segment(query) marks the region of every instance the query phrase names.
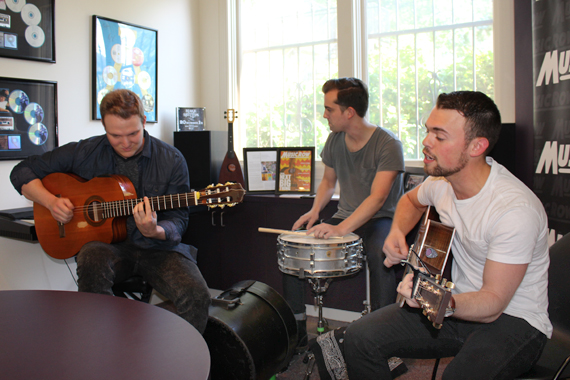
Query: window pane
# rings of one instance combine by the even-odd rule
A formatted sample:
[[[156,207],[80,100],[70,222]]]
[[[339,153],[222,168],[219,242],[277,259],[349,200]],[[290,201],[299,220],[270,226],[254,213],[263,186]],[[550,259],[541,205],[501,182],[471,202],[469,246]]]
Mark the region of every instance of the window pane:
[[[375,14],[368,18],[368,22],[376,22],[380,25],[368,25],[368,72],[370,96],[369,120],[392,130],[400,137],[404,146],[405,158],[420,159],[422,147],[421,142],[425,135],[424,124],[440,93],[458,90],[480,90],[494,97],[492,0],[388,0],[368,0],[369,14]],[[399,25],[393,25],[396,13]]]
[[[415,29],[414,4],[414,0],[398,0],[398,30],[406,30]]]
[[[330,131],[322,116],[324,98],[321,93],[321,86],[328,79],[337,75],[338,65],[336,38],[336,0],[291,0],[286,2],[274,0],[241,0],[240,40],[241,44],[240,102],[241,112],[239,134],[242,147],[315,146],[321,150]]]
[[[416,28],[423,28],[432,27],[434,24],[433,5],[432,0],[416,0]]]

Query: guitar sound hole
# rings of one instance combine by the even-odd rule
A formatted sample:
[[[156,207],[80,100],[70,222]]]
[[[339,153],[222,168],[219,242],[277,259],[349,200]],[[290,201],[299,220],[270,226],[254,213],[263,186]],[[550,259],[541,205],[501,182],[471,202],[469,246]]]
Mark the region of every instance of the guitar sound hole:
[[[102,199],[98,199],[100,198],[95,196],[88,199],[86,203],[86,207],[84,209],[84,216],[86,221],[91,225],[95,226],[99,226],[103,224],[106,220],[103,209],[102,204]]]

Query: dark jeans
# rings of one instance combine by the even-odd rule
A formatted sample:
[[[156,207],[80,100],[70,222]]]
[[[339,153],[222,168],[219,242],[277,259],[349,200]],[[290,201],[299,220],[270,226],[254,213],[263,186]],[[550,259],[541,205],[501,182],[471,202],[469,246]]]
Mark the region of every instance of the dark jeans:
[[[79,291],[112,295],[112,287],[114,283],[122,282],[133,275],[141,275],[159,293],[173,302],[179,315],[193,325],[200,333],[204,332],[208,319],[208,311],[211,300],[208,287],[197,266],[178,252],[142,249],[126,243],[110,244],[95,241],[86,244],[80,251],[77,257],[77,263],[78,285]]]
[[[456,357],[446,366],[442,379],[479,379],[483,380],[502,379],[512,379],[530,369],[540,356],[547,339],[545,335],[522,319],[503,314],[493,323],[482,323],[468,322],[452,318],[446,318],[440,330],[435,329],[420,310],[405,306],[401,308],[396,303],[366,315],[350,324],[346,330],[344,345],[345,360],[347,364],[349,378],[363,380],[391,379],[387,359],[394,357],[425,359],[431,358]]]
[[[394,267],[390,268],[386,268],[383,263],[385,256],[382,250],[384,241],[390,230],[392,222],[392,218],[379,218],[372,219],[353,232],[361,237],[363,242],[363,250],[366,255],[370,272],[371,309],[375,310],[381,307],[395,302],[396,296],[396,284]],[[305,313],[305,287],[306,281],[292,275],[284,274],[283,279],[284,297],[287,301],[295,314]],[[324,222],[333,225],[338,225],[343,219],[332,218]]]

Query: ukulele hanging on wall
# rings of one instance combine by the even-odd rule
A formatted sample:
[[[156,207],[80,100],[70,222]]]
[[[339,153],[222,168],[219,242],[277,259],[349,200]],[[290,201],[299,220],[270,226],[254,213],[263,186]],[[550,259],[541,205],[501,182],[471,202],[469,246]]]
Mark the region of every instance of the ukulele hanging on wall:
[[[228,121],[228,150],[223,161],[220,171],[219,180],[220,183],[233,182],[240,183],[243,187],[245,183],[240,164],[234,150],[233,139],[233,123],[238,113],[233,109],[229,109],[223,113]]]

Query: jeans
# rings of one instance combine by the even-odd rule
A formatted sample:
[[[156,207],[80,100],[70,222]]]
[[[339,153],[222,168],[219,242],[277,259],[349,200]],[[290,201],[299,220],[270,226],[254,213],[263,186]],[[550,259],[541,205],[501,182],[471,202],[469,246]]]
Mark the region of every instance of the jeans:
[[[512,379],[530,369],[538,360],[547,340],[546,336],[522,319],[504,314],[492,323],[468,322],[453,318],[446,318],[440,330],[435,329],[423,314],[421,309],[416,309],[405,306],[401,309],[398,304],[393,304],[366,315],[350,324],[346,330],[344,344],[344,353],[350,379],[391,379],[387,360],[392,357],[427,359],[432,358],[455,357],[445,368],[442,379],[479,379],[483,380],[502,379]]]
[[[390,230],[392,222],[392,218],[379,218],[372,219],[353,232],[361,237],[363,242],[363,250],[366,255],[370,274],[371,309],[374,310],[384,306],[395,302],[396,296],[396,287],[397,287],[394,267],[390,268],[386,268],[383,263],[385,256],[382,250],[384,241]],[[283,281],[284,297],[296,315],[305,313],[305,281],[293,275],[283,274]],[[333,225],[337,225],[344,219],[333,218],[324,222]]]
[[[82,292],[86,292],[113,295],[112,288],[113,284],[121,282],[134,275],[140,275],[159,293],[173,302],[177,310],[177,314],[193,325],[200,333],[204,332],[208,319],[208,311],[211,300],[208,287],[196,264],[177,252],[143,249],[128,243],[109,244],[96,241],[84,244],[77,257],[78,289]]]

